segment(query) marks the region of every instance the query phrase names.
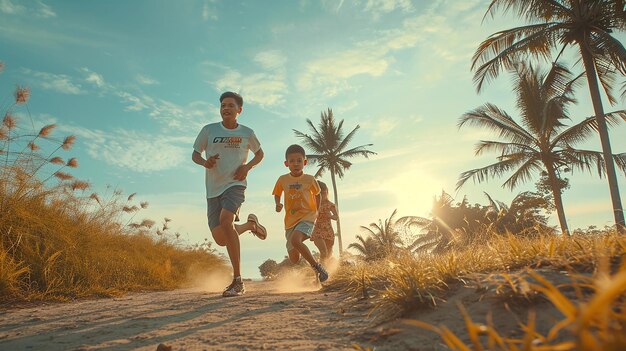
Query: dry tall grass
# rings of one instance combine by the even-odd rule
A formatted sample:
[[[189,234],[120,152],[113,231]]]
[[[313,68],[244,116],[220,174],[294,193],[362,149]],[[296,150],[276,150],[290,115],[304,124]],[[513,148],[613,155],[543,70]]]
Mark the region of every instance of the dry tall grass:
[[[397,254],[377,262],[363,262],[353,266],[343,266],[333,279],[333,284],[346,287],[358,298],[371,297],[375,306],[373,313],[382,318],[400,317],[415,308],[435,308],[442,301],[451,284],[476,285],[475,275],[480,274],[481,281],[494,288],[500,298],[509,302],[523,300],[529,307],[535,299],[549,300],[564,316],[563,320],[544,334],[536,330],[534,315],[530,313],[527,324],[520,325],[523,337],[509,337],[510,330],[498,330],[497,325],[477,323],[459,306],[466,322],[466,333],[461,337],[444,325],[433,326],[415,319],[409,322],[419,327],[438,333],[449,348],[455,350],[626,350],[626,260],[626,238],[615,231],[608,231],[603,234],[579,235],[568,237],[548,235],[536,237],[495,236],[487,242],[472,245],[462,250],[440,255],[424,255]],[[543,277],[537,270],[554,267],[557,272],[567,272],[572,281],[565,285],[553,282]],[[465,344],[462,339],[471,341]]]
[[[4,112],[0,134],[0,302],[39,299],[63,299],[99,295],[112,295],[129,290],[174,288],[185,284],[189,279],[190,272],[208,271],[225,269],[225,262],[207,246],[185,247],[177,241],[178,233],[174,236],[167,231],[169,219],[165,219],[162,227],[156,229],[154,221],[147,219],[137,222],[132,221],[136,213],[147,206],[147,202],[134,204],[134,194],[123,199],[120,191],[115,190],[106,196],[88,192],[90,184],[74,178],[67,170],[79,166],[75,158],[64,159],[56,153],[71,149],[75,139],[72,135],[59,140],[53,137],[54,125],[44,126],[37,134],[27,127],[21,127],[15,111],[28,102],[29,89],[18,86],[12,104],[0,107]]]

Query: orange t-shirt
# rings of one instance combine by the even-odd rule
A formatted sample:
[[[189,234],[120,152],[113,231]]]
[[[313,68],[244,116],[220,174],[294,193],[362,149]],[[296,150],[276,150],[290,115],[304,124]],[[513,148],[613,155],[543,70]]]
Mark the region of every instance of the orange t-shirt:
[[[294,226],[299,222],[304,220],[312,222],[315,222],[317,215],[316,195],[320,194],[320,188],[318,183],[314,177],[307,174],[303,174],[296,178],[289,173],[279,177],[272,193],[275,196],[280,196],[284,191],[285,229],[288,229]]]

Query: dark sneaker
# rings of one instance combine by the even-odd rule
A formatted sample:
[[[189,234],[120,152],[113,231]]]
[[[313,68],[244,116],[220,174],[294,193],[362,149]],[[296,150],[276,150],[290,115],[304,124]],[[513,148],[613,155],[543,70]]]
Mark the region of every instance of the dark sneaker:
[[[318,274],[319,281],[322,282],[326,281],[327,280],[329,276],[327,272],[324,268],[320,263],[317,263],[313,268],[315,269]]]
[[[267,236],[267,232],[265,227],[260,224],[258,219],[256,215],[250,213],[247,220],[253,222],[256,226],[256,230],[252,231],[253,234],[262,240],[265,240]]]
[[[232,283],[225,289],[223,293],[223,297],[230,297],[243,295],[245,292],[245,287],[243,283],[243,281],[234,279]]]

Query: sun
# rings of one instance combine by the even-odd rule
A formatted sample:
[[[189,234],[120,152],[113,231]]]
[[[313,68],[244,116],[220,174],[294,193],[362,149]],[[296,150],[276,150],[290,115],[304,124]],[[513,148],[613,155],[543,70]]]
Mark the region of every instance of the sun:
[[[440,181],[438,181],[432,176],[423,171],[415,169],[410,169],[405,172],[398,174],[388,182],[389,190],[395,194],[396,202],[396,207],[400,215],[411,215],[415,216],[428,217],[431,210],[434,197],[441,192],[442,186]]]

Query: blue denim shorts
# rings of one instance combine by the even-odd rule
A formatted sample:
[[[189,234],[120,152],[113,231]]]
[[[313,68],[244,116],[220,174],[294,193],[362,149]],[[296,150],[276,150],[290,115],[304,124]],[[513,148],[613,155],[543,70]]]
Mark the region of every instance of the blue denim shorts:
[[[238,185],[226,189],[221,195],[211,198],[207,198],[207,209],[208,225],[211,230],[220,225],[220,216],[222,209],[224,209],[235,214],[235,221],[240,221],[238,216],[240,207],[245,200],[245,191],[246,187]]]
[[[314,227],[314,223],[309,221],[301,221],[294,226],[285,230],[285,236],[287,240],[286,247],[288,251],[294,250],[294,248],[291,242],[291,238],[294,232],[298,231],[302,233],[307,237],[310,238]]]

